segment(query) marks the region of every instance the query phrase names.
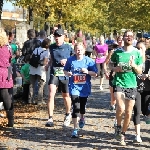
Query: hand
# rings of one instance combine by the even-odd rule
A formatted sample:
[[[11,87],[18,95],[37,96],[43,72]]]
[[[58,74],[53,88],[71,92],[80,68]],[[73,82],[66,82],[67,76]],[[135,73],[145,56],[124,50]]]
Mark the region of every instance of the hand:
[[[60,61],[61,65],[65,66],[67,59],[63,59]]]
[[[148,77],[148,74],[142,74],[141,79],[144,80]]]
[[[45,71],[48,71],[49,65],[46,65],[45,67]]]
[[[67,76],[71,77],[72,76],[72,72],[67,72]]]
[[[116,72],[122,72],[122,68],[119,66],[115,67],[113,67],[113,71]]]
[[[105,72],[105,75],[106,79],[109,79],[109,72]]]
[[[88,70],[86,68],[82,68],[81,71],[82,72],[86,74],[88,74]]]
[[[134,60],[134,56],[131,56],[130,60],[129,61],[129,66],[133,67],[133,69],[136,65]]]

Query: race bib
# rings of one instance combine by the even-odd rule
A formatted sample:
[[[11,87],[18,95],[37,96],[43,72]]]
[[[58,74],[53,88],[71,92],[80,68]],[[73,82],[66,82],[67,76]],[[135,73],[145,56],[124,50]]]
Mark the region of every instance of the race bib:
[[[54,71],[54,75],[57,76],[65,76],[64,71],[63,72],[64,67],[53,67]]]
[[[121,67],[122,71],[127,72],[132,72],[132,67],[128,65],[130,64],[126,63],[120,62],[119,65]]]
[[[76,74],[78,75],[74,75],[74,84],[85,84],[86,82],[86,74]]]

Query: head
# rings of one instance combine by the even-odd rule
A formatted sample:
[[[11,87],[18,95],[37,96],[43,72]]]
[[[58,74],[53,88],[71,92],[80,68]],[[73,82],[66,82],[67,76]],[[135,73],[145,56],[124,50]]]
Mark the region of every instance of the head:
[[[38,39],[39,35],[39,33],[36,29],[35,31],[35,35]]]
[[[81,42],[77,43],[76,43],[74,47],[75,54],[78,56],[83,56],[85,53],[85,47],[83,43]]]
[[[46,31],[45,30],[41,30],[39,33],[39,35],[41,39],[45,39],[46,37]]]
[[[131,30],[126,30],[124,33],[123,38],[124,44],[125,46],[129,46],[132,45],[134,37],[133,31]]]
[[[101,35],[99,41],[100,39],[100,43],[103,44],[105,40],[103,35]]]
[[[7,37],[6,33],[3,28],[0,28],[0,47],[5,45],[8,44],[8,37]]]
[[[50,44],[50,39],[46,38],[46,40],[45,38],[41,44],[41,47],[44,48],[48,49]]]
[[[117,37],[117,43],[121,46],[123,46],[123,36],[121,35]]]
[[[27,31],[27,35],[29,39],[35,38],[35,30],[34,29],[30,29]]]
[[[88,36],[84,39],[89,40],[91,40],[91,38],[92,37]]]
[[[144,43],[145,42],[140,41],[138,43],[137,41],[136,47],[140,52],[142,56],[143,60],[144,63],[145,61],[145,55],[146,47]]]
[[[65,36],[64,33],[63,29],[57,29],[56,31],[55,29],[54,36],[55,40],[57,45],[60,46],[63,44]]]

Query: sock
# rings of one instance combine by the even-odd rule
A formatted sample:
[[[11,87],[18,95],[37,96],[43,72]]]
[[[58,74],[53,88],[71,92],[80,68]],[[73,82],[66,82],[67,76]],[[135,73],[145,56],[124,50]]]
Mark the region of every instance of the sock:
[[[52,119],[52,116],[49,116],[49,119]]]
[[[66,116],[69,116],[70,114],[71,113],[66,113]]]
[[[121,134],[125,136],[125,132],[121,132]]]
[[[117,128],[121,128],[121,125],[117,125]]]

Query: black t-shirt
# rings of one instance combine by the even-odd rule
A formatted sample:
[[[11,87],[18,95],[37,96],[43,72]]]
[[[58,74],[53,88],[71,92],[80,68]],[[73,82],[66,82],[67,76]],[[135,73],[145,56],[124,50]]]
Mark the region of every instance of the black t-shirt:
[[[63,67],[65,66],[61,65],[60,61],[63,59],[67,59],[68,58],[73,54],[73,50],[71,46],[68,44],[64,44],[60,46],[57,46],[55,42],[54,44],[50,45],[50,51],[52,62],[51,70],[51,74],[55,74],[54,73],[53,67]]]

